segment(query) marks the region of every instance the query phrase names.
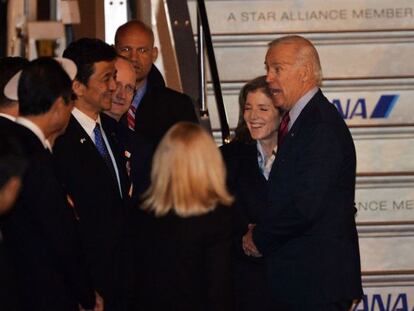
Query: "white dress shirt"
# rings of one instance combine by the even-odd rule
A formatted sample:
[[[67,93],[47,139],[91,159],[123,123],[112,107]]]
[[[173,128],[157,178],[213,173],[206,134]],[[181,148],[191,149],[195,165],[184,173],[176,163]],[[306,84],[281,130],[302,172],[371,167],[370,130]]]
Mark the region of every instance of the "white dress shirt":
[[[292,127],[294,123],[299,116],[301,112],[316,93],[317,93],[319,89],[320,88],[316,87],[307,92],[307,93],[300,98],[297,103],[293,106],[289,112],[288,111],[290,120],[288,126],[289,131]]]
[[[8,114],[2,113],[0,111],[0,116],[8,119],[11,121],[15,122],[16,120],[16,118]]]
[[[99,114],[97,120],[94,120],[78,109],[79,108],[73,107],[72,114],[82,127],[94,143],[96,144],[95,136],[94,133],[94,129],[97,123],[99,123],[101,130],[104,142],[106,146],[112,162],[115,172],[117,180],[118,186],[119,191],[122,198],[122,193],[119,174],[116,162],[112,151],[106,135],[101,122]]]

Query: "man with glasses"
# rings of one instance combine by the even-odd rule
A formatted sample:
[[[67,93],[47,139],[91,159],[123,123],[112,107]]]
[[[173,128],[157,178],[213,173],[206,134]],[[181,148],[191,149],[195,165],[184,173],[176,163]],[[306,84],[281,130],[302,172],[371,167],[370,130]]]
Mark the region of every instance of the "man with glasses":
[[[128,126],[136,132],[142,133],[144,137],[148,139],[156,146],[164,134],[171,126],[180,121],[187,121],[199,123],[191,100],[188,96],[166,87],[164,80],[158,70],[153,64],[156,60],[158,56],[158,49],[154,45],[154,35],[151,28],[140,21],[134,20],[122,25],[117,29],[115,37],[115,46],[118,53],[131,61],[135,69],[137,75],[136,86],[136,92],[131,106],[124,118],[123,122],[128,123]]]
[[[114,120],[114,121],[107,124],[116,135],[124,151],[124,154],[127,159],[127,168],[129,175],[137,176],[137,181],[131,185],[130,194],[134,194],[134,200],[132,200],[132,206],[136,203],[140,194],[144,192],[150,183],[150,176],[151,160],[153,152],[153,147],[149,140],[144,138],[142,134],[136,133],[119,120],[127,113],[131,105],[135,92],[135,84],[137,79],[137,75],[132,62],[122,56],[118,56],[115,61],[116,77],[116,89],[112,96],[112,106],[110,110],[104,112]],[[135,164],[131,166],[131,161]]]

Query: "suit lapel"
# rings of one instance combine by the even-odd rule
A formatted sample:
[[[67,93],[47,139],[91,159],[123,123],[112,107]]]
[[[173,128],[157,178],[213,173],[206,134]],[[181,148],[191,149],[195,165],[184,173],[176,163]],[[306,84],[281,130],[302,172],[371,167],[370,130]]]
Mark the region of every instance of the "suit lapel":
[[[252,144],[247,144],[243,147],[245,148],[242,153],[243,154],[242,159],[242,171],[246,173],[248,180],[252,182],[257,183],[258,179],[261,182],[266,182],[266,180],[262,173],[258,163],[258,153],[256,144]]]
[[[104,130],[106,135],[113,155],[116,163],[119,176],[120,180],[121,190],[125,198],[126,193],[127,195],[129,182],[126,172],[126,160],[119,142],[114,127],[110,126],[106,115],[101,114],[101,118],[102,126]]]
[[[83,156],[85,154],[94,158],[93,160],[98,161],[102,161],[101,156],[96,148],[94,143],[90,137],[82,127],[75,117],[71,115],[71,117],[66,134],[70,140],[72,140],[72,144],[76,149],[81,150]]]
[[[310,119],[309,117],[313,112],[317,105],[321,100],[322,93],[320,89],[311,99],[306,105],[299,115],[295,122],[289,131],[284,139],[282,146],[278,149],[275,160],[273,164],[269,179],[269,180],[280,165],[283,165],[283,162],[286,155],[290,153],[290,151],[293,146],[297,136],[298,136],[303,128],[305,123]]]
[[[102,157],[99,153],[94,143],[90,137],[75,118],[72,115],[69,123],[68,128],[66,132],[67,138],[72,141],[71,145],[73,149],[73,155],[79,157],[78,162],[81,167],[81,171],[95,171],[101,174],[105,174],[111,182],[118,193],[119,193],[119,189],[117,181],[113,177]],[[114,158],[116,153],[113,150]]]

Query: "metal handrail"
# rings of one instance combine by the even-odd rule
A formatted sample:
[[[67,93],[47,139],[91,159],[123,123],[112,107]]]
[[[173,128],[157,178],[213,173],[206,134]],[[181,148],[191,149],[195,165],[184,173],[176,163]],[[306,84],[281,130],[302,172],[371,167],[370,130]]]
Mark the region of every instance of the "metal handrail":
[[[205,49],[207,53],[208,60],[214,91],[222,135],[222,139],[223,143],[228,143],[230,140],[230,132],[225,111],[224,103],[215,55],[212,40],[205,4],[203,0],[197,0],[198,8],[198,15],[200,23],[199,32],[198,30],[199,59],[204,55],[204,42],[205,44]],[[201,87],[200,85],[200,90],[204,90],[204,79],[200,79]],[[204,67],[199,69],[201,74],[204,75]],[[203,101],[203,91],[201,91],[200,96],[201,101]],[[199,61],[199,65],[203,64],[205,62]]]

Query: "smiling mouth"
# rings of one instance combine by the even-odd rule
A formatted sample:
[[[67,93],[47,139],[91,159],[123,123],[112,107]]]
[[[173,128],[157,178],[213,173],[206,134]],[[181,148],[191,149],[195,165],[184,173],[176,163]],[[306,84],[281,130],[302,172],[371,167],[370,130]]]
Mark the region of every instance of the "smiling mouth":
[[[259,129],[263,127],[265,125],[261,124],[255,124],[249,123],[250,127],[253,129]]]

